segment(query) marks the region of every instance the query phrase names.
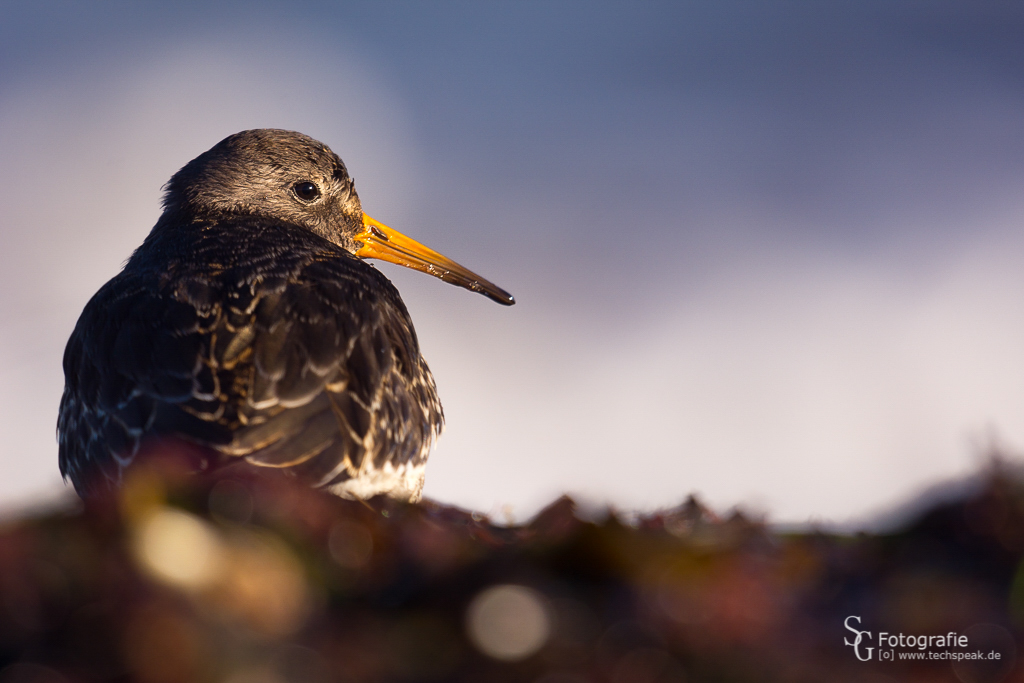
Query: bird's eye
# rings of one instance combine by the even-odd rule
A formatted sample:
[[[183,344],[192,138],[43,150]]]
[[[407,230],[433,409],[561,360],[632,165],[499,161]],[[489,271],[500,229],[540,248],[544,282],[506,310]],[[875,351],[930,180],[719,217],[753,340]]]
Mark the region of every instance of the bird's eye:
[[[309,181],[304,181],[294,184],[293,190],[298,198],[304,201],[312,201],[320,196],[319,188],[313,183]]]

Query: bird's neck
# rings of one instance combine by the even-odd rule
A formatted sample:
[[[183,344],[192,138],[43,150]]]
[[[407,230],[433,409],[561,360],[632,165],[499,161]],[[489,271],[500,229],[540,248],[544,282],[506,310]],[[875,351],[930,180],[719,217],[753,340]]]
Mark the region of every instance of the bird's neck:
[[[270,260],[282,266],[307,259],[311,254],[327,252],[343,252],[340,248],[302,227],[273,219],[240,213],[225,213],[217,215],[197,215],[168,211],[163,214],[146,239],[129,261],[142,265],[151,260],[170,265],[182,264],[194,269],[211,263],[217,271]]]

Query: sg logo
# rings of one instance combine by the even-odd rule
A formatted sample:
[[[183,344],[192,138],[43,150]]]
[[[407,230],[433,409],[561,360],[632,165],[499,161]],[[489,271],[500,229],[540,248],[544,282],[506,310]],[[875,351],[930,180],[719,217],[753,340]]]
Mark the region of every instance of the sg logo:
[[[874,647],[866,647],[866,656],[861,655],[860,645],[865,635],[870,639],[873,637],[870,631],[863,631],[855,628],[850,625],[850,620],[856,620],[860,625],[861,619],[859,616],[854,616],[850,615],[844,621],[844,627],[856,635],[853,643],[844,638],[845,645],[853,647],[855,655],[859,661],[867,661],[871,660]]]

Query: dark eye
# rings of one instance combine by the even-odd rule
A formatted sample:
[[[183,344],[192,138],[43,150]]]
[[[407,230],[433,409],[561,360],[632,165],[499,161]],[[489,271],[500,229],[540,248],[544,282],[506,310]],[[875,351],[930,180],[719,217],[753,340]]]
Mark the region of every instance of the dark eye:
[[[313,183],[308,181],[304,181],[294,184],[293,190],[298,198],[304,201],[312,201],[320,196],[319,188]]]

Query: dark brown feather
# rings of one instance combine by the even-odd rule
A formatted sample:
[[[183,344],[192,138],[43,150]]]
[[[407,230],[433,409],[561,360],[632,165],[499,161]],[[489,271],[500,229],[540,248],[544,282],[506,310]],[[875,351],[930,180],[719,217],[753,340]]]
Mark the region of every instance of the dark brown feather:
[[[143,438],[180,437],[214,449],[224,463],[240,457],[253,465],[288,469],[320,486],[358,478],[365,460],[378,468],[422,465],[444,419],[431,376],[420,354],[411,321],[393,286],[374,268],[313,233],[298,227],[249,216],[235,219],[177,225],[173,234],[154,232],[118,275],[100,290],[84,310],[65,352],[66,385],[58,423],[61,471],[83,495],[118,485],[126,468],[131,466]],[[199,268],[194,260],[200,252],[206,264]]]

